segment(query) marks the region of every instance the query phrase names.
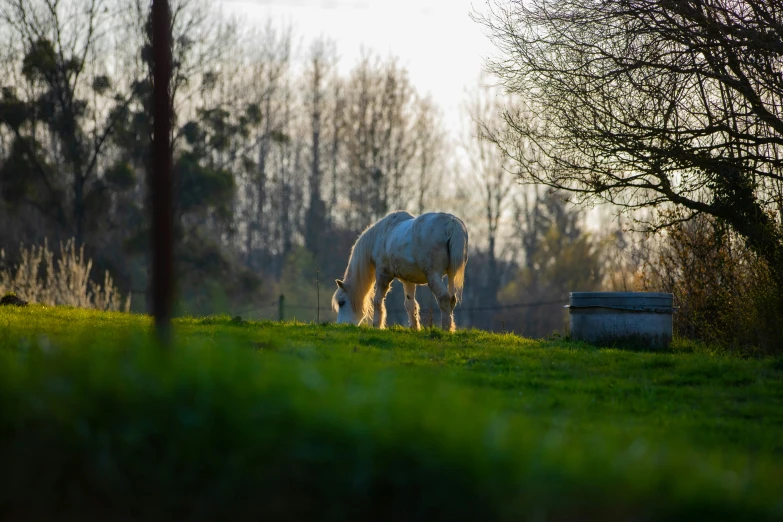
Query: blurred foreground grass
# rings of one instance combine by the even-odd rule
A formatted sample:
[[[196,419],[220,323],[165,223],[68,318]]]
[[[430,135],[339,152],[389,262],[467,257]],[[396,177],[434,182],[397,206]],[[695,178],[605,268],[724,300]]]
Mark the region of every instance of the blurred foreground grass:
[[[150,320],[145,316],[34,306],[0,309],[0,518],[7,520],[602,520],[769,520],[783,518],[783,365],[782,359],[740,359],[682,344],[665,354],[603,349],[561,341],[544,342],[474,331],[451,334],[334,326],[243,322],[224,317],[177,320],[175,348],[167,353],[156,350],[149,336]]]

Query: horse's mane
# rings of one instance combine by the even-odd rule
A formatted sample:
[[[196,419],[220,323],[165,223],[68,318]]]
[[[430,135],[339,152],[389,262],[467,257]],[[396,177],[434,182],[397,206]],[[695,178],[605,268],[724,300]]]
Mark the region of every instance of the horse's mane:
[[[360,321],[373,314],[373,299],[375,292],[375,265],[372,259],[372,252],[377,238],[386,232],[389,227],[407,219],[414,218],[409,212],[397,211],[389,214],[375,223],[369,226],[362,232],[352,248],[349,262],[344,275],[343,280],[354,314]],[[336,303],[333,303],[333,308],[336,309]]]

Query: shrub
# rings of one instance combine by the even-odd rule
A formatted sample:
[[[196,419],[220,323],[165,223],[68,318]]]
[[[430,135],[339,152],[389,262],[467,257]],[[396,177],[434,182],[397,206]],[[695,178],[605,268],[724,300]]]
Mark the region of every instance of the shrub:
[[[105,272],[102,284],[97,283],[90,279],[92,260],[85,257],[83,245],[77,250],[73,237],[64,244],[60,243],[59,254],[55,260],[55,253],[49,249],[47,240],[43,246],[32,246],[28,249],[22,244],[20,248],[19,265],[7,267],[5,251],[0,250],[0,294],[13,292],[26,301],[53,306],[58,305],[116,311],[121,309],[129,311],[131,299],[130,293],[123,301],[120,293],[108,271]]]
[[[678,309],[674,316],[675,333],[682,337],[716,343],[737,351],[783,352],[783,343],[776,324],[776,316],[780,294],[765,262],[748,249],[740,238],[723,224],[708,216],[698,216],[669,228],[654,248],[649,249],[639,275],[640,290],[672,292]]]

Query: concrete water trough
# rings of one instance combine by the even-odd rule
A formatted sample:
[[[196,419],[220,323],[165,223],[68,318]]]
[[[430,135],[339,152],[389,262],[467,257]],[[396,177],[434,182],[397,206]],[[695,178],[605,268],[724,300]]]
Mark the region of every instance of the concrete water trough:
[[[641,292],[571,292],[568,306],[570,315],[570,335],[572,339],[584,341],[595,345],[658,349],[668,347],[672,339],[673,293]]]

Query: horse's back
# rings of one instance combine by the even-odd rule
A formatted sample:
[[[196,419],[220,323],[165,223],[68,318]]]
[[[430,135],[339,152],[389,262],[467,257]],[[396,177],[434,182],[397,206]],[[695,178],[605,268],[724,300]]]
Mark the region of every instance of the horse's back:
[[[429,273],[443,275],[448,271],[450,254],[449,243],[455,224],[464,227],[459,219],[449,214],[432,212],[423,214],[417,217],[405,211],[389,213],[381,222],[383,239],[378,245],[382,249],[375,253],[376,262],[400,279],[418,284],[425,284]]]
[[[383,223],[387,229],[387,233],[391,229],[397,226],[401,223],[407,221],[416,219],[414,215],[407,211],[395,211],[386,215],[379,223]]]
[[[416,218],[412,225],[412,242],[413,250],[419,263],[427,265],[429,269],[441,274],[446,273],[451,265],[453,239],[456,233],[461,244],[467,244],[467,231],[463,222],[454,215],[446,213],[433,213],[425,213]]]
[[[431,242],[448,241],[452,234],[454,225],[460,228],[467,236],[467,231],[463,222],[457,217],[449,213],[437,212],[429,212],[416,217],[413,223],[412,232],[418,241],[427,242]]]

